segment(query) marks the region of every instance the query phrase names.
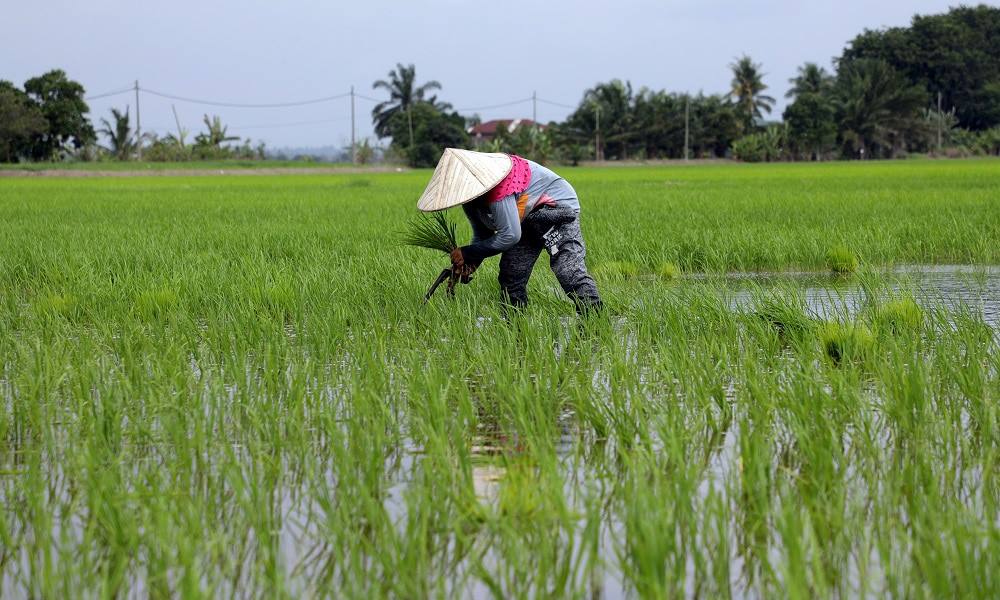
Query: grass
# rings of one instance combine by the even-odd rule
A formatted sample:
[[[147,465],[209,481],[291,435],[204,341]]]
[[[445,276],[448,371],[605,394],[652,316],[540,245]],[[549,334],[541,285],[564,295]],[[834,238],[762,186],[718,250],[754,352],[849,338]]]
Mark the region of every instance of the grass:
[[[507,316],[498,307],[495,258],[454,302],[421,305],[424,288],[442,266],[439,254],[400,246],[395,233],[411,216],[429,173],[184,178],[0,179],[0,597],[156,596],[567,597],[630,593],[646,597],[800,596],[993,597],[1000,595],[1000,479],[1000,359],[996,333],[976,306],[918,305],[864,272],[865,306],[820,317],[808,311],[798,290],[754,291],[745,306],[735,302],[731,281],[711,274],[732,271],[825,270],[829,240],[838,240],[872,267],[914,263],[998,264],[1000,162],[941,162],[562,170],[581,195],[589,264],[619,263],[639,276],[598,279],[608,309],[601,316],[580,320],[542,259],[531,280],[531,306]],[[661,263],[672,262],[686,275],[668,283],[655,275]]]

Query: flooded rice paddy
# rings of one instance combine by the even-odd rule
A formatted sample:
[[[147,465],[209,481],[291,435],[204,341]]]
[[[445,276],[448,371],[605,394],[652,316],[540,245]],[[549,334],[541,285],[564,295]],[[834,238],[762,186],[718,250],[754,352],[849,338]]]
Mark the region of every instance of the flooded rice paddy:
[[[507,313],[497,301],[496,265],[489,262],[455,298],[419,303],[442,258],[396,245],[391,229],[409,218],[428,173],[260,177],[13,180],[0,183],[0,598],[551,597],[555,598],[1000,597],[1000,363],[997,300],[1000,227],[1000,170],[994,160],[572,170],[589,257],[608,310],[579,319],[542,260],[535,268],[527,310]],[[829,277],[830,257],[858,271]]]
[[[733,368],[707,337],[676,355],[640,358],[679,329],[624,313],[604,318],[604,333],[575,318],[561,318],[552,354],[576,362],[579,343],[611,344],[615,360],[598,360],[552,375],[541,365],[510,392],[526,394],[520,404],[504,407],[505,395],[478,397],[475,369],[439,382],[468,390],[457,406],[413,407],[433,400],[415,391],[371,397],[361,415],[351,397],[368,374],[361,359],[351,354],[315,372],[293,358],[274,379],[251,356],[236,381],[220,367],[192,356],[185,378],[202,398],[201,410],[212,431],[190,448],[149,447],[124,435],[132,415],[99,436],[117,436],[116,453],[133,457],[111,473],[119,511],[143,510],[149,525],[191,517],[173,513],[172,495],[196,496],[206,533],[226,542],[219,546],[200,539],[215,566],[190,584],[214,594],[313,594],[331,590],[394,595],[407,591],[478,597],[545,594],[613,598],[658,595],[764,597],[789,585],[791,553],[811,554],[817,565],[800,567],[841,594],[861,595],[913,589],[889,577],[917,541],[886,540],[876,517],[898,519],[892,536],[915,534],[907,506],[894,497],[916,481],[886,475],[911,443],[890,397],[914,393],[905,380],[898,389],[878,380],[880,369],[911,369],[913,359],[940,362],[942,349],[967,362],[970,350],[960,341],[981,325],[996,333],[1000,311],[1000,268],[913,265],[855,277],[795,272],[692,277],[662,287],[676,299],[666,307],[670,320],[703,322],[732,344],[753,343],[760,357]],[[74,465],[80,416],[66,410],[46,428],[47,444],[33,443],[18,407],[25,381],[11,380],[9,364],[0,386],[9,426],[26,429],[4,453],[0,495],[5,501],[4,596],[33,595],[39,570],[61,571],[78,553],[95,552],[90,568],[102,571],[101,547],[117,543],[143,545],[144,532],[124,514],[103,515],[74,479],[91,476],[88,463]],[[922,422],[929,443],[951,445],[957,454],[926,474],[939,502],[947,498],[972,551],[987,540],[965,526],[998,527],[994,405],[997,376],[995,347],[981,337],[980,368],[961,367],[982,386],[978,400],[943,370],[920,373],[930,395],[906,411],[949,410],[957,431]],[[806,320],[861,321],[871,305],[903,295],[915,300],[926,320],[915,343],[896,361],[874,368],[872,356],[844,366],[806,350],[808,344],[756,331],[761,297],[799,298]],[[146,557],[129,555],[119,577],[128,598],[180,589],[185,572],[153,573]],[[287,388],[302,385],[296,420],[283,409],[267,421],[238,425],[254,402],[288,402]],[[241,442],[246,428],[304,427],[298,448],[283,447],[281,432],[268,443]],[[399,562],[431,579],[378,588]],[[516,319],[479,317],[477,329],[484,333],[519,326]],[[840,423],[820,423],[807,417],[813,410],[839,412]],[[582,374],[590,383],[565,397],[558,388]],[[96,380],[87,395],[90,413],[105,404]],[[388,379],[405,375],[392,367],[399,356],[380,354]],[[48,510],[49,537],[36,537],[40,510]],[[171,429],[162,415],[151,419],[147,435]],[[789,535],[804,535],[813,548],[788,546]],[[94,378],[115,380],[115,360]],[[262,567],[280,574],[276,582],[258,580]],[[181,457],[190,473],[177,480]],[[368,441],[371,425],[383,432]],[[796,404],[816,402],[803,413]]]

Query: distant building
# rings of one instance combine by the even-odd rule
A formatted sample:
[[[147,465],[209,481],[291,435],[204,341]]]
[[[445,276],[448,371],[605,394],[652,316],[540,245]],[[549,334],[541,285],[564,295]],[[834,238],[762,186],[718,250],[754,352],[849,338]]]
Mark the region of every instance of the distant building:
[[[477,146],[483,143],[490,142],[495,138],[497,130],[501,125],[505,126],[508,132],[512,133],[519,128],[536,126],[540,130],[545,130],[547,126],[540,123],[536,123],[530,119],[498,119],[484,122],[468,128],[467,131],[474,142]]]

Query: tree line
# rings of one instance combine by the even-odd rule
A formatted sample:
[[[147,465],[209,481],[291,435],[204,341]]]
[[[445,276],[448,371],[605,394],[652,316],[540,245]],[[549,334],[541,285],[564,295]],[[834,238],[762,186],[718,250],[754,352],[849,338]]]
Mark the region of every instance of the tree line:
[[[89,108],[85,100],[85,90],[81,84],[68,78],[64,71],[56,69],[26,81],[22,90],[9,81],[0,80],[0,162],[33,161],[50,161],[71,158],[82,160],[96,160],[102,158],[122,160],[142,159],[156,161],[208,160],[237,158],[262,159],[266,156],[263,143],[253,146],[251,140],[228,135],[228,129],[218,116],[203,115],[204,130],[188,142],[189,132],[181,127],[177,133],[163,136],[148,132],[140,136],[132,124],[129,107],[110,109],[110,119],[101,118],[97,129],[88,118]],[[104,137],[105,145],[97,145],[98,136]]]
[[[541,160],[578,161],[586,157],[614,160],[693,157],[698,158],[732,157],[748,161],[892,158],[915,152],[940,152],[947,155],[1000,154],[1000,9],[981,5],[955,8],[944,14],[914,17],[910,26],[863,31],[833,61],[831,70],[810,62],[801,66],[786,95],[791,101],[779,119],[771,120],[776,99],[768,94],[762,65],[743,55],[728,66],[733,74],[729,91],[715,94],[690,94],[645,88],[634,90],[629,81],[611,80],[587,89],[575,110],[562,122],[551,122],[544,128],[501,129],[484,149],[518,153]],[[472,145],[465,129],[479,117],[464,117],[429,92],[443,89],[436,80],[418,86],[414,66],[399,65],[373,87],[389,92],[389,99],[372,110],[377,136],[391,139],[391,150],[414,166],[432,166],[444,147]]]
[[[746,161],[815,160],[842,158],[892,158],[915,152],[937,152],[951,156],[1000,153],[1000,7],[957,7],[944,14],[914,17],[910,26],[865,31],[851,40],[828,69],[810,62],[801,66],[786,95],[790,102],[779,119],[773,112],[776,101],[764,80],[763,66],[746,55],[733,60],[729,90],[712,94],[694,94],[639,88],[617,79],[587,88],[575,109],[564,121],[510,131],[502,127],[481,149],[517,153],[540,160],[576,163],[587,158],[610,160],[731,157]],[[186,129],[163,137],[150,133],[136,135],[128,107],[116,108],[95,127],[89,119],[83,86],[58,69],[27,80],[21,88],[0,79],[0,161],[110,158],[120,160],[189,160],[231,158],[264,158],[264,146],[230,135],[218,116],[204,115],[204,130],[189,141]],[[437,96],[443,86],[435,80],[418,85],[415,66],[400,64],[372,87],[389,95],[371,111],[376,137],[389,140],[389,152],[412,166],[433,166],[444,147],[474,146],[466,130],[479,121],[478,115],[462,115]],[[357,159],[370,160],[375,150],[367,142],[353,149]]]

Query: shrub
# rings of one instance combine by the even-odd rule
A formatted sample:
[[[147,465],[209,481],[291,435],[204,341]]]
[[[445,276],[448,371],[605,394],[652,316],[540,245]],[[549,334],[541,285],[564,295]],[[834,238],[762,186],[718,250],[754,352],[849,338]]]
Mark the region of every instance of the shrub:
[[[744,162],[769,162],[781,160],[784,156],[787,143],[787,127],[783,125],[772,125],[763,131],[745,136],[733,142],[732,151],[735,157]]]

